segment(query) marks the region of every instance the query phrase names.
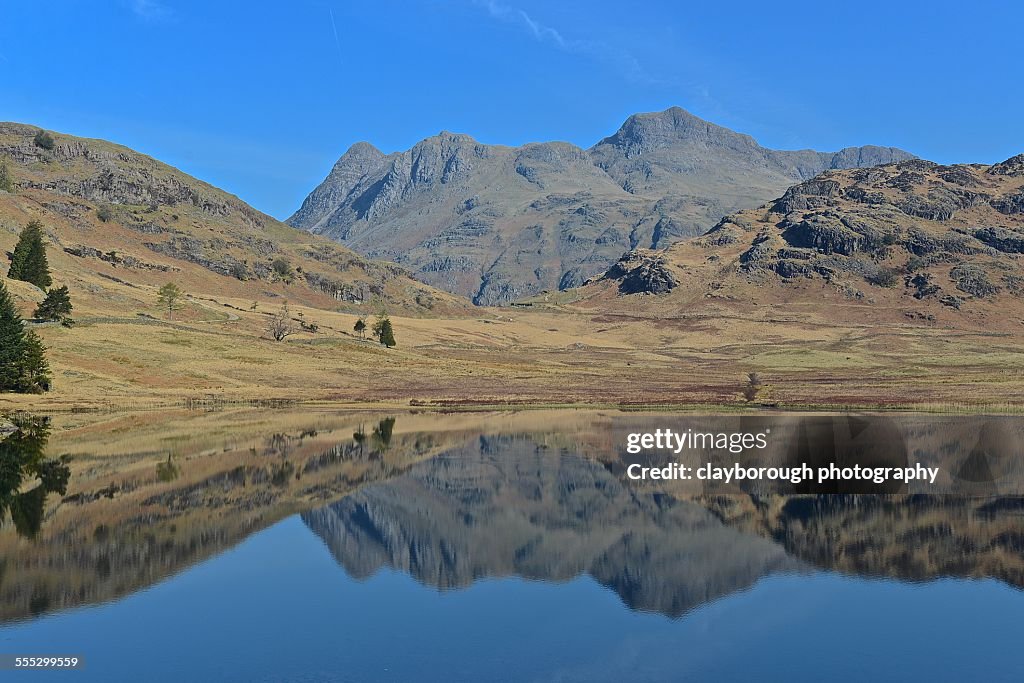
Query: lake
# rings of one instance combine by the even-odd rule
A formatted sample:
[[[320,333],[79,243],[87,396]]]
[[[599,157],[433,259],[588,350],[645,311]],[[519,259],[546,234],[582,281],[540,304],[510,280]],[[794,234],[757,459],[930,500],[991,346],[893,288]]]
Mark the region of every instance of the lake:
[[[528,411],[491,413],[361,412],[305,408],[63,415],[18,418],[18,431],[0,441],[3,519],[0,529],[0,654],[79,656],[82,670],[5,673],[13,680],[439,681],[916,680],[1023,680],[1019,643],[1024,614],[1024,501],[1017,482],[1018,418],[867,417],[862,425],[845,416],[763,417],[630,415],[609,411]],[[658,465],[663,453],[627,454],[623,434],[643,424],[717,425],[713,428],[818,434],[823,424],[875,463],[893,459],[878,443],[900,442],[901,459],[943,466],[937,487],[818,493],[750,481],[729,487],[676,480],[633,480],[626,473],[633,460]]]

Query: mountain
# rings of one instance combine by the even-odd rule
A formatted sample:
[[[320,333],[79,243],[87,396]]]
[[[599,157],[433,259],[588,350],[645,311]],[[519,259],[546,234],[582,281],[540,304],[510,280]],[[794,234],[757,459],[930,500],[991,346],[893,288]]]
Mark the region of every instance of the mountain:
[[[828,169],[868,166],[912,157],[899,149],[875,147],[849,148],[836,153],[775,151],[761,147],[753,139],[702,120],[676,107],[661,113],[632,115],[615,134],[586,151],[569,143],[553,142],[511,147],[481,144],[469,136],[444,132],[421,141],[408,151],[386,155],[367,143],[357,143],[340,158],[324,181],[311,193],[287,223],[337,240],[365,255],[402,263],[424,282],[471,298],[477,304],[501,304],[546,290],[572,288],[604,270],[625,251],[639,247],[661,248],[680,238],[700,234],[729,212],[760,205],[792,185]]]
[[[829,171],[793,187],[764,207],[726,216],[704,236],[657,251],[635,251],[579,291],[581,307],[616,307],[615,300],[630,294],[654,294],[645,307],[646,313],[671,315],[683,311],[730,311],[744,315],[770,309],[776,313],[801,311],[809,327],[816,320],[830,325],[842,320],[874,321],[879,324],[900,322],[959,327],[966,320],[986,329],[1019,331],[1024,316],[1024,154],[998,164],[941,165],[918,159],[862,169]],[[635,302],[619,306],[635,309]]]
[[[55,133],[40,136],[40,128],[16,123],[0,123],[0,163],[5,163],[13,180],[10,192],[0,192],[0,248],[11,249],[19,230],[33,218],[43,222],[49,242],[50,265],[60,282],[76,282],[76,308],[84,304],[110,313],[151,301],[152,293],[140,294],[144,288],[175,280],[189,292],[204,292],[250,299],[270,298],[329,308],[368,306],[375,301],[412,313],[463,308],[462,301],[417,282],[396,265],[369,261],[337,243],[296,230],[256,210],[231,195],[156,160],[116,144]]]

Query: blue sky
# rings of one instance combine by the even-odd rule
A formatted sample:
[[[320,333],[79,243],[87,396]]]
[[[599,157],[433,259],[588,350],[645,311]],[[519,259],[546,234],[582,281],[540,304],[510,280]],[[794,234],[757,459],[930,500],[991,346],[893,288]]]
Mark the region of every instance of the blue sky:
[[[351,143],[364,139],[387,151],[403,149],[440,130],[465,131],[483,142],[509,144],[558,139],[586,146],[613,132],[628,114],[680,105],[702,117],[749,134],[769,147],[832,149],[867,143],[898,146],[939,162],[994,162],[1024,151],[1024,62],[1019,33],[1024,11],[1013,2],[699,2],[566,2],[439,0],[421,2],[297,0],[266,2],[166,0],[0,0],[0,119],[20,121],[78,135],[110,139],[149,154],[238,195],[279,218],[288,216]]]

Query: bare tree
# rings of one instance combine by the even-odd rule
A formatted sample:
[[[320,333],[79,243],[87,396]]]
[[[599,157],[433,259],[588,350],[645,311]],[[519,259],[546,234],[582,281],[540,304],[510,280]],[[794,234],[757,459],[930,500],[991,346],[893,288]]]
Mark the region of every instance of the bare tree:
[[[287,302],[285,302],[279,312],[271,316],[267,329],[274,340],[279,342],[296,332],[295,326],[293,324]]]

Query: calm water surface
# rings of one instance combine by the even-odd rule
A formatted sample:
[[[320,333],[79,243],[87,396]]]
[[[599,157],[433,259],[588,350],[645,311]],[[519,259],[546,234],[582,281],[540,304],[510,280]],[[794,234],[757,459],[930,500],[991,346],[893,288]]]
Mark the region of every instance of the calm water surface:
[[[3,673],[12,680],[450,681],[903,680],[1022,680],[1021,627],[1024,617],[1024,501],[1019,496],[807,495],[695,491],[676,482],[633,482],[622,474],[624,462],[605,413],[489,415],[368,415],[242,412],[54,420],[0,449],[0,457],[21,466],[22,485],[3,494],[5,516],[0,539],[0,654],[78,654],[88,662],[84,671]],[[910,426],[914,450],[952,453],[964,441],[963,430]]]

